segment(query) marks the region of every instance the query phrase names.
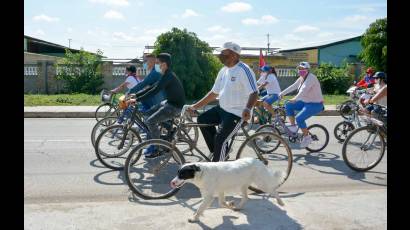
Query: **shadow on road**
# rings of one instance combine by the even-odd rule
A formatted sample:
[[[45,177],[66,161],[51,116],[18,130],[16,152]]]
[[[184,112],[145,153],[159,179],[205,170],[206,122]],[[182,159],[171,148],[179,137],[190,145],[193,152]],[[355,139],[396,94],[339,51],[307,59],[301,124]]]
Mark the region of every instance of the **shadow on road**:
[[[342,175],[346,176],[351,179],[356,180],[362,181],[362,182],[374,185],[383,186],[387,186],[387,180],[386,176],[383,177],[379,176],[375,176],[376,179],[384,181],[381,183],[377,183],[373,181],[369,181],[366,175],[379,174],[383,175],[387,175],[387,173],[374,171],[361,172],[357,172],[350,169],[345,163],[337,154],[326,152],[319,152],[313,153],[309,152],[305,154],[294,154],[294,162],[300,166],[308,168],[325,174]],[[331,168],[336,170],[336,172],[332,171],[327,171],[322,168]],[[303,159],[306,162],[298,162]],[[314,166],[323,167],[319,169]]]
[[[122,170],[118,171],[114,170],[108,170],[99,173],[95,175],[93,179],[97,183],[105,185],[126,185],[126,183],[124,177],[124,171]],[[110,173],[117,173],[117,178],[120,179],[119,182],[108,182],[101,179],[105,174],[109,174]],[[111,181],[114,179],[110,178]]]
[[[223,222],[217,226],[211,228],[202,221],[211,210],[216,208],[212,208],[205,210],[204,215],[197,224],[203,229],[213,229],[217,230],[234,229],[246,230],[251,229],[255,229],[284,230],[294,230],[303,229],[302,225],[296,220],[288,216],[287,212],[279,207],[270,200],[266,199],[250,199],[245,205],[241,211],[238,211],[238,215],[242,214],[246,216],[247,223],[243,224],[234,224],[235,220],[239,219],[240,217],[229,215],[221,216]],[[241,199],[236,198],[234,203],[238,203]]]

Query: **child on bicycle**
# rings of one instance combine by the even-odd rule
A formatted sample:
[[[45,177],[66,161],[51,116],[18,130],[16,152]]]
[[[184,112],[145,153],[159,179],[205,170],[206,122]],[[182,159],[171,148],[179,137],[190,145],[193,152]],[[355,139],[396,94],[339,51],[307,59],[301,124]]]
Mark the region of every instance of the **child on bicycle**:
[[[113,93],[117,93],[126,88],[128,89],[126,93],[127,95],[129,91],[129,90],[135,87],[141,80],[137,78],[136,73],[136,67],[134,66],[130,66],[126,67],[126,75],[127,77],[125,81],[117,87],[110,91]]]
[[[298,73],[300,77],[290,86],[286,89],[281,92],[279,96],[282,97],[287,94],[297,89],[298,92],[296,96],[288,101],[285,106],[286,113],[289,118],[291,125],[289,128],[292,132],[297,132],[297,127],[295,124],[295,119],[298,125],[301,129],[303,133],[303,138],[300,145],[303,148],[307,147],[313,140],[308,131],[306,123],[306,120],[310,117],[319,113],[324,110],[323,99],[320,83],[316,76],[310,72],[310,64],[307,62],[301,62],[298,66]],[[295,118],[295,111],[300,111]]]
[[[258,101],[256,105],[259,106],[263,106],[267,110],[274,116],[275,114],[272,104],[278,100],[279,99],[279,95],[281,91],[279,83],[277,79],[277,75],[275,70],[274,67],[273,67],[266,65],[261,68],[261,76],[257,82],[259,91],[263,88],[265,88],[267,92],[267,95],[263,97],[259,100]]]

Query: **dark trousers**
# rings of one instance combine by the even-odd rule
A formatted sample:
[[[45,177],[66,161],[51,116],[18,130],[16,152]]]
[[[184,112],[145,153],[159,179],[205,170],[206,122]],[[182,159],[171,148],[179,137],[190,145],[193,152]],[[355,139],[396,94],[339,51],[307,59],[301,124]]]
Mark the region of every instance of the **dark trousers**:
[[[226,153],[228,142],[236,132],[240,129],[242,122],[241,118],[235,115],[224,110],[218,105],[200,115],[197,120],[199,124],[219,124],[218,131],[215,126],[205,127],[200,127],[203,136],[209,149],[213,154],[212,162],[224,161],[227,153]]]
[[[160,131],[158,127],[158,124],[165,121],[170,120],[176,116],[181,112],[181,109],[169,104],[164,101],[160,104],[155,106],[144,114],[149,116],[146,120],[145,122],[150,132],[150,133],[147,139],[159,139],[160,137]]]

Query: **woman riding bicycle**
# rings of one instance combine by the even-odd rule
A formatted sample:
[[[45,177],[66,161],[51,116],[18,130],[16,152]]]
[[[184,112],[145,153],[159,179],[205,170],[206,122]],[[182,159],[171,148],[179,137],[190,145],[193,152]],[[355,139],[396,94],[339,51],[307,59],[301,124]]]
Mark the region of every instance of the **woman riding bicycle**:
[[[290,86],[286,89],[281,92],[279,96],[280,98],[295,90],[299,91],[296,96],[288,101],[285,106],[286,114],[289,118],[291,125],[289,128],[292,132],[297,132],[297,127],[295,124],[295,110],[301,111],[296,115],[296,121],[298,125],[301,129],[303,133],[303,138],[300,145],[303,148],[307,147],[313,140],[308,131],[307,126],[305,121],[310,117],[315,115],[319,113],[324,110],[323,99],[320,83],[316,76],[309,72],[310,68],[310,64],[307,62],[301,62],[298,66],[298,73],[300,77]]]
[[[130,66],[126,67],[126,75],[127,77],[125,81],[117,87],[110,91],[113,93],[117,93],[126,88],[128,89],[126,93],[126,95],[129,91],[131,89],[136,86],[140,81],[141,83],[141,79],[139,79],[136,75],[136,67],[134,66]]]
[[[275,113],[273,107],[272,109],[272,104],[278,100],[279,99],[279,95],[281,91],[279,83],[277,79],[277,75],[275,70],[274,67],[273,67],[266,65],[261,68],[261,76],[257,82],[259,91],[260,90],[264,87],[267,91],[267,95],[263,97],[257,102],[257,106],[261,106],[261,105],[263,101],[263,107],[267,110],[274,116]]]

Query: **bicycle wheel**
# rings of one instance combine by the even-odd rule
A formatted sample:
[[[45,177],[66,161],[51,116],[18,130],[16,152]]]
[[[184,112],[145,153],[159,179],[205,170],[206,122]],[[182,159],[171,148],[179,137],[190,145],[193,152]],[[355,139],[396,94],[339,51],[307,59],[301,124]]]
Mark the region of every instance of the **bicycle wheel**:
[[[116,111],[116,107],[109,103],[104,103],[106,104],[101,104],[96,110],[94,115],[96,120],[99,121],[104,118],[110,116],[119,116],[118,111]]]
[[[277,134],[272,132],[257,132],[245,140],[239,148],[236,159],[247,157],[256,158],[262,161],[269,169],[274,171],[278,170],[282,171],[286,173],[284,180],[279,184],[277,188],[285,182],[288,178],[290,174],[292,168],[293,158],[292,152],[289,146],[284,139]],[[280,142],[280,146],[274,152],[267,154],[263,154],[259,149],[263,146],[255,147],[255,142],[259,145],[269,146],[271,144],[275,145]],[[263,191],[253,185],[248,188],[251,190],[258,193],[263,193]],[[270,142],[266,142],[267,139]]]
[[[275,142],[277,143],[276,145],[272,144],[268,145],[264,145],[264,141],[266,143],[272,142],[271,141],[269,136],[266,137],[266,140],[261,140],[263,141],[261,145],[263,146],[259,147],[260,145],[258,142],[257,144],[255,139],[255,147],[264,154],[271,153],[277,149],[280,145],[280,142]],[[279,130],[275,127],[271,125],[267,124],[267,125],[260,126],[255,132],[255,133],[262,132],[272,132],[280,135],[280,134]]]
[[[352,100],[348,100],[344,102],[340,105],[339,110],[340,115],[345,119],[349,119],[349,117],[353,114],[356,107],[356,102]],[[343,108],[346,104],[347,105],[351,108],[348,112],[345,112],[344,113]]]
[[[95,146],[95,152],[99,161],[105,166],[111,169],[118,170],[123,169],[126,158],[131,151],[133,147],[140,143],[141,143],[141,139],[137,131],[133,129],[128,129],[127,134],[125,134],[125,129],[124,125],[112,125],[101,132],[96,141]]]
[[[382,135],[378,130],[377,126],[367,126],[355,129],[346,139],[343,145],[342,149],[342,153],[343,159],[349,168],[360,172],[367,171],[375,167],[382,159],[385,152],[386,144],[384,139]]]
[[[346,121],[342,121],[335,126],[334,130],[334,134],[335,138],[339,141],[344,142],[347,136],[355,129],[354,125],[350,122]]]
[[[194,126],[195,127],[191,127],[181,128],[181,132],[178,137],[178,141],[176,145],[182,154],[186,154],[192,150],[191,143],[196,145],[197,142],[199,137],[199,131],[198,127]],[[189,139],[188,137],[189,135]]]
[[[319,124],[315,124],[308,127],[307,128],[313,140],[306,149],[307,150],[311,152],[318,152],[322,150],[328,145],[329,139],[329,134],[326,128],[323,126]]]
[[[185,159],[178,149],[172,146],[170,142],[158,139],[153,139],[141,143],[134,148],[128,156],[126,160],[124,169],[126,182],[133,193],[144,199],[160,199],[167,198],[178,192],[180,188],[173,188],[170,186],[170,182],[177,174],[179,168],[185,163]],[[151,146],[160,154],[158,157],[148,159],[142,155],[143,150]]]
[[[101,132],[106,128],[116,123],[117,121],[117,117],[106,117],[96,123],[96,124],[93,128],[91,134],[91,142],[93,146],[94,147],[95,147],[95,143],[96,139]]]

